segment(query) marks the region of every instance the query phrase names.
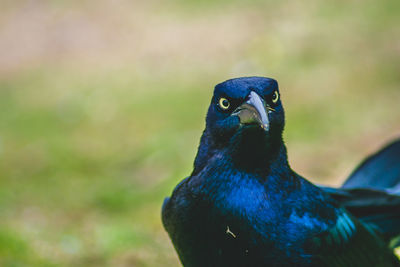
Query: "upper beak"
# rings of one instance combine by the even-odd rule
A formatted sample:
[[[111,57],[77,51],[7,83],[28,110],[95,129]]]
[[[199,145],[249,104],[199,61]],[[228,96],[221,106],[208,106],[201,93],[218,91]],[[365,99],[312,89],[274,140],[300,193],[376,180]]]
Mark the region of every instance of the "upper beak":
[[[238,116],[240,120],[240,123],[245,124],[257,124],[266,131],[269,131],[269,122],[268,113],[266,110],[267,107],[262,99],[258,94],[253,91],[251,91],[249,95],[249,99],[235,110],[232,114]]]

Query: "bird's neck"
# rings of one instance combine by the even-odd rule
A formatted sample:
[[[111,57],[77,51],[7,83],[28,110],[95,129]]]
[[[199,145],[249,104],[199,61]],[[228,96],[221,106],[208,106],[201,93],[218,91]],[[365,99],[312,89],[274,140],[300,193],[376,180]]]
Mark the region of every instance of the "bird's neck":
[[[267,134],[262,130],[258,128],[251,128],[233,137],[227,147],[227,156],[229,156],[236,167],[245,171],[269,172],[271,168],[275,165],[279,166],[280,168],[284,168],[288,167],[286,148],[283,142],[281,135],[273,135]]]
[[[197,156],[194,165],[193,175],[197,173],[209,163],[209,160],[218,154],[218,158],[223,158],[230,162],[234,168],[244,172],[252,172],[265,175],[269,175],[276,170],[289,175],[292,171],[288,164],[286,148],[282,139],[282,134],[272,135],[267,135],[263,132],[256,129],[248,129],[232,137],[228,143],[222,144],[216,141],[205,131],[202,136]]]

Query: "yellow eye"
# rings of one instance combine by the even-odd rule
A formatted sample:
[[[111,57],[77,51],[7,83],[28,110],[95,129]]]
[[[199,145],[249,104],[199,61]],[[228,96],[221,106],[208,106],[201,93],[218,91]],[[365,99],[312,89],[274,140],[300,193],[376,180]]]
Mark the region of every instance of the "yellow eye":
[[[219,106],[223,109],[225,110],[229,108],[230,106],[230,102],[225,98],[220,98],[219,102]]]
[[[276,91],[275,90],[272,96],[272,101],[274,104],[278,102],[279,98],[279,93]]]

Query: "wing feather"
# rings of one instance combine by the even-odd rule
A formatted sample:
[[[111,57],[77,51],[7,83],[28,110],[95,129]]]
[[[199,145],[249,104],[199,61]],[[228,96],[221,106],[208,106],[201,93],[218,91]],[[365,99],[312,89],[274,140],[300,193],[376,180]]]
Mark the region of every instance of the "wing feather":
[[[326,230],[316,235],[312,240],[313,249],[318,250],[317,256],[320,262],[321,266],[338,266],[342,267],[349,266],[400,266],[399,262],[390,249],[389,250],[382,238],[377,235],[372,228],[366,226],[353,217],[345,210],[340,210],[335,224],[330,227]]]

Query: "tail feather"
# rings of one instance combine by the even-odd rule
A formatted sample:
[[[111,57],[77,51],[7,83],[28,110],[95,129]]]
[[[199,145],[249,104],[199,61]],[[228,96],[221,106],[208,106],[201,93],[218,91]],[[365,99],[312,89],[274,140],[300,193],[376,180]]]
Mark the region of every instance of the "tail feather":
[[[387,190],[391,188],[397,188],[397,191],[400,192],[400,139],[398,139],[373,155],[370,156],[359,165],[345,182],[342,186],[342,188],[370,188],[374,189]]]

